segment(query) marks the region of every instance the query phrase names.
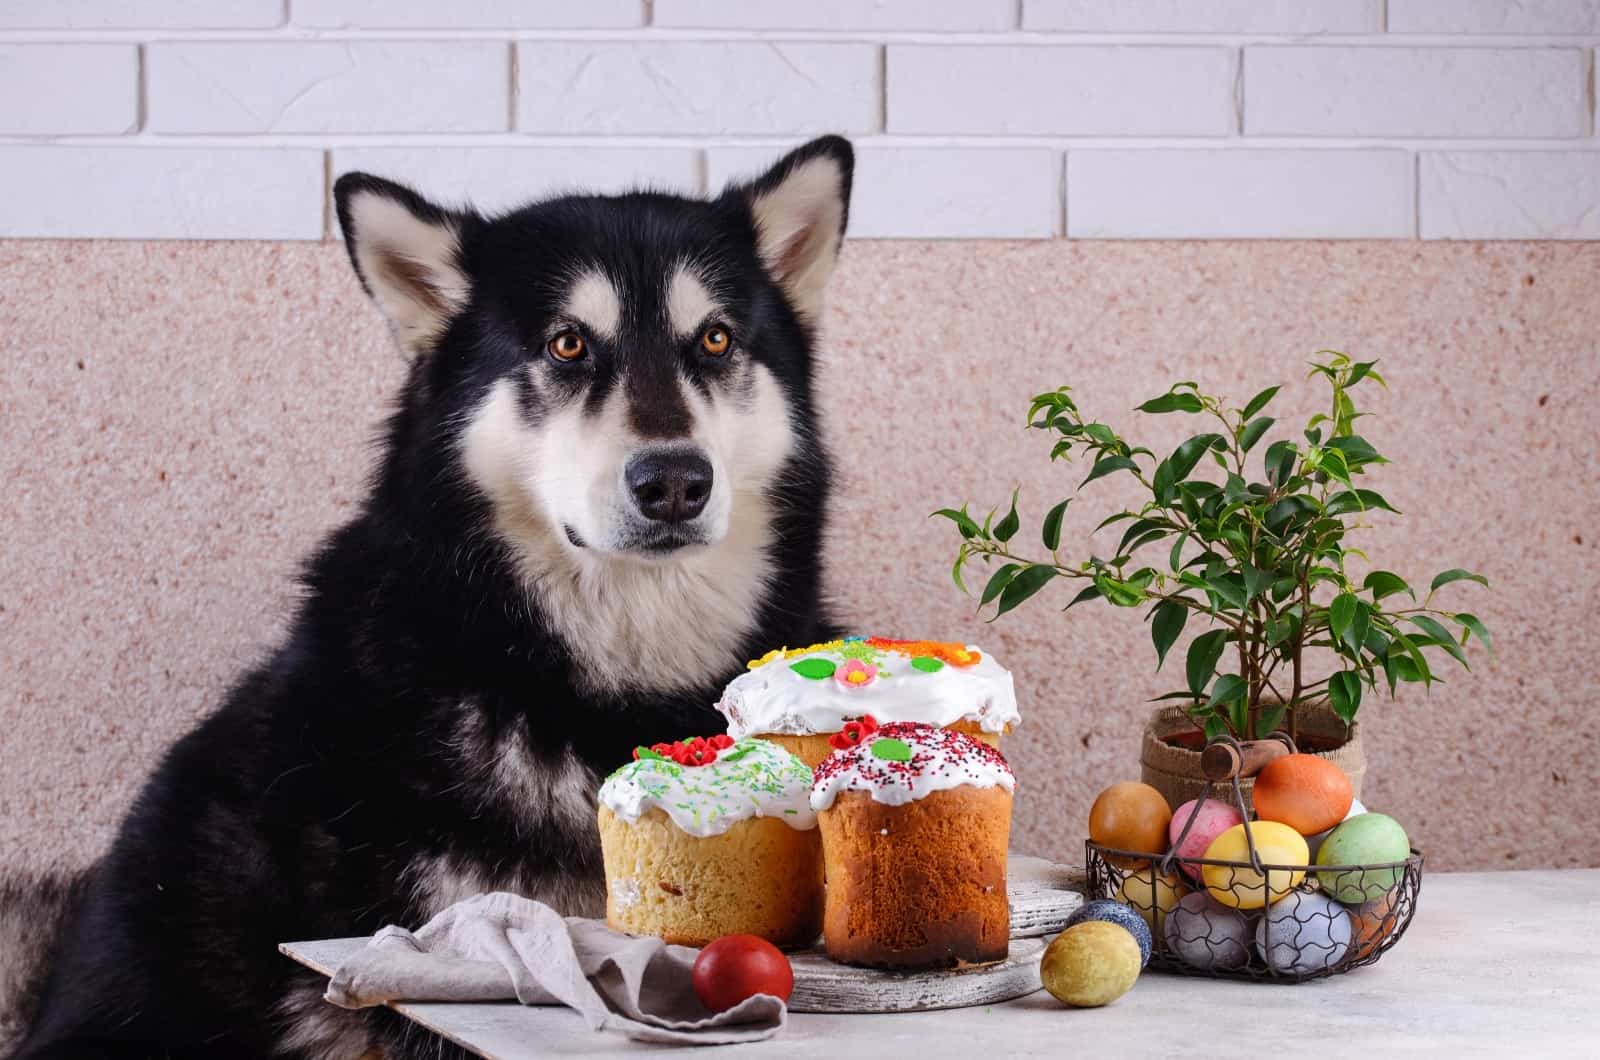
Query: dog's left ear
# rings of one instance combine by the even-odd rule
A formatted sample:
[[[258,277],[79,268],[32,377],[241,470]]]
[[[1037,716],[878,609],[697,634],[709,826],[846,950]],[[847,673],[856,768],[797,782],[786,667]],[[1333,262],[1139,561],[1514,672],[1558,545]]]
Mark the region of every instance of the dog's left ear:
[[[851,143],[839,136],[827,136],[809,142],[786,155],[765,174],[748,184],[728,190],[746,200],[755,226],[758,251],[767,270],[783,288],[805,322],[814,324],[820,315],[824,288],[833,268],[847,223],[854,159]]]
[[[346,173],[334,186],[335,202],[348,253],[361,282],[389,322],[402,348],[410,355],[426,353],[470,297],[470,284],[460,259],[460,239],[469,216],[438,207],[402,185],[363,173]]]

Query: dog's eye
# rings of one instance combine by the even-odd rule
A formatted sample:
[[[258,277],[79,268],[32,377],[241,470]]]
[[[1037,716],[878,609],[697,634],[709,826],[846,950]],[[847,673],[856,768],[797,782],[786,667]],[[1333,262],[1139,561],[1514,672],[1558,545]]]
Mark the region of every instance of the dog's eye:
[[[727,352],[731,344],[731,337],[728,331],[720,325],[712,325],[703,332],[700,341],[701,347],[705,353],[714,356],[721,356]]]
[[[586,354],[586,345],[581,336],[571,331],[565,331],[551,339],[547,347],[550,355],[561,361],[569,362],[581,359]]]

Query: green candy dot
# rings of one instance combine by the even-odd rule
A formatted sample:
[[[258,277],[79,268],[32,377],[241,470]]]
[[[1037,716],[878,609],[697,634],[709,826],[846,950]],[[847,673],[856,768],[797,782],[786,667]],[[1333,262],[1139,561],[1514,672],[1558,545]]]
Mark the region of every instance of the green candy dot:
[[[813,680],[821,680],[829,678],[835,673],[837,666],[833,661],[823,658],[812,657],[791,664],[790,668],[802,677]]]
[[[912,667],[920,671],[931,673],[940,670],[944,667],[944,663],[937,658],[926,656],[918,656],[911,660]]]
[[[884,738],[874,741],[869,748],[873,756],[882,760],[900,762],[906,762],[911,760],[912,754],[911,748],[904,742],[895,738]]]

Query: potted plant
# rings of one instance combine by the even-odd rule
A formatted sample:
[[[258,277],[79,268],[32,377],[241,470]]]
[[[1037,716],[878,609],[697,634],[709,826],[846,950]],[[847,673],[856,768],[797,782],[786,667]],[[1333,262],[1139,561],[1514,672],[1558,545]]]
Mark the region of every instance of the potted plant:
[[[1036,396],[1029,406],[1026,425],[1054,437],[1050,460],[1086,459],[1090,468],[1078,488],[1112,475],[1132,476],[1149,497],[1136,509],[1113,512],[1095,529],[1122,528],[1112,554],[1075,561],[1061,554],[1061,526],[1071,498],[1060,500],[1044,515],[1040,536],[1046,554],[1034,556],[1016,544],[1020,523],[1016,493],[1006,514],[976,520],[965,506],[934,513],[954,522],[962,537],[952,574],[962,591],[974,560],[990,568],[978,605],[1002,616],[1059,580],[1081,586],[1065,607],[1096,599],[1124,609],[1146,607],[1159,672],[1184,630],[1198,630],[1185,651],[1182,687],[1164,695],[1145,736],[1144,777],[1177,805],[1206,787],[1197,762],[1204,741],[1224,732],[1246,741],[1284,730],[1307,750],[1333,756],[1358,787],[1364,767],[1356,723],[1364,698],[1404,681],[1431,685],[1440,656],[1467,665],[1466,644],[1475,637],[1489,650],[1490,632],[1474,614],[1436,606],[1435,597],[1456,581],[1488,582],[1475,572],[1451,568],[1435,576],[1424,593],[1395,572],[1376,566],[1346,539],[1376,512],[1398,513],[1381,494],[1362,485],[1369,470],[1388,462],[1354,429],[1360,416],[1350,392],[1362,383],[1386,385],[1372,363],[1323,350],[1310,371],[1332,388],[1330,410],[1311,417],[1300,438],[1262,443],[1276,421],[1263,414],[1280,387],[1268,387],[1236,409],[1185,381],[1138,407],[1145,414],[1199,416],[1204,427],[1164,458],[1127,441],[1110,426],[1083,416],[1068,386]],[[1353,557],[1363,561],[1365,575],[1350,570]]]

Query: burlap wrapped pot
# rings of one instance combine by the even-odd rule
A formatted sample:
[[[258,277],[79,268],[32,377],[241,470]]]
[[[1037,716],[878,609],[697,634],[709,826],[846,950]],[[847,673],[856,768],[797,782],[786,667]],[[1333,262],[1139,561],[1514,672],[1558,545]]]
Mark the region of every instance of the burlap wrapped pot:
[[[1172,745],[1165,738],[1177,733],[1195,730],[1180,706],[1167,706],[1156,709],[1143,733],[1141,753],[1142,781],[1159,790],[1174,809],[1190,799],[1198,798],[1207,785],[1200,767],[1201,752]],[[1356,798],[1360,799],[1366,763],[1360,740],[1359,724],[1351,725],[1347,733],[1344,724],[1323,701],[1305,705],[1298,709],[1298,727],[1302,735],[1321,737],[1331,742],[1346,741],[1331,752],[1311,751],[1340,767],[1350,779]],[[1231,786],[1225,783],[1211,786],[1210,797],[1232,802]],[[1241,788],[1249,805],[1254,778],[1243,778]]]

